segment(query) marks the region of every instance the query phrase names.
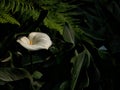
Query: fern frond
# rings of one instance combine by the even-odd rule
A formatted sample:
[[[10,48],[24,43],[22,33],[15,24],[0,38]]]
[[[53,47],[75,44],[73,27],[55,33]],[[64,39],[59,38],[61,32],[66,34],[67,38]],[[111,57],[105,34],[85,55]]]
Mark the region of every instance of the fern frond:
[[[20,26],[20,23],[14,18],[10,15],[5,13],[1,13],[3,14],[0,14],[0,23],[7,23],[16,24]]]
[[[16,6],[13,11],[13,13],[18,12],[20,9],[20,3],[18,2],[16,2],[15,5]]]
[[[40,7],[45,7],[43,8],[48,9],[49,12],[45,20],[44,19],[44,24],[48,27],[52,29],[54,29],[60,32],[60,34],[64,34],[62,33],[63,31],[63,27],[65,22],[67,22],[71,25],[73,25],[71,26],[75,29],[81,29],[76,25],[78,25],[75,20],[71,17],[74,15],[79,15],[79,12],[75,12],[73,9],[77,8],[77,5],[71,5],[67,3],[60,2],[57,2],[53,3],[49,3],[51,4],[45,3],[47,4]],[[49,24],[48,22],[49,20]]]
[[[16,13],[20,15],[17,17],[15,18],[18,18],[19,17],[21,21],[22,19],[24,21],[30,18],[31,17],[33,17],[33,19],[37,19],[39,17],[40,11],[41,10],[34,9],[33,3],[32,5],[30,2],[23,0],[1,0],[0,3],[0,11],[2,14],[2,10],[3,11],[7,13],[11,13],[12,14],[11,17],[14,13],[15,16]]]
[[[7,23],[8,21],[3,18],[0,16],[0,23]]]
[[[13,13],[15,6],[14,8],[15,4],[14,2],[11,2],[11,10]]]
[[[10,6],[11,3],[7,2],[5,3],[6,7],[4,7],[4,10],[8,10],[9,11],[11,7],[10,8],[11,4]],[[4,0],[4,1],[5,1],[6,0]]]
[[[64,33],[63,32],[63,26],[57,23],[52,19],[48,18],[45,18],[44,20],[44,24],[49,28],[52,29],[59,31],[60,34]]]
[[[3,9],[5,5],[5,0],[1,0],[0,3],[0,9]]]

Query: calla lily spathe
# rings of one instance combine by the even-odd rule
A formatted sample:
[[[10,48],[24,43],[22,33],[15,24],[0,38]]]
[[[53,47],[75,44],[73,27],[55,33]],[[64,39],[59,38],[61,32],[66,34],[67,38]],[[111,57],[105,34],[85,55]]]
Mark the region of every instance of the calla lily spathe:
[[[25,48],[31,51],[33,51],[43,49],[48,49],[52,44],[52,42],[50,38],[47,34],[39,32],[31,32],[28,37],[24,36],[18,39],[17,38],[17,42]]]

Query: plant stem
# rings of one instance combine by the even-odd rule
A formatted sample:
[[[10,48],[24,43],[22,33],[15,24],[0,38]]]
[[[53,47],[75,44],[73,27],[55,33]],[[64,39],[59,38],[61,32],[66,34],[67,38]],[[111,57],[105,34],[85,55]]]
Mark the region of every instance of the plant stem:
[[[33,73],[33,65],[32,56],[31,52],[29,52],[30,58],[30,62],[31,66],[30,64],[31,67],[30,72]]]

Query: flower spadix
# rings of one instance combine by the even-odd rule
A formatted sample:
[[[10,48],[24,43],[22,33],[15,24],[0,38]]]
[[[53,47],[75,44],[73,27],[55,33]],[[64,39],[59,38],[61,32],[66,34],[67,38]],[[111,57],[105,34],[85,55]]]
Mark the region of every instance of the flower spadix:
[[[31,32],[28,37],[24,36],[19,38],[18,40],[17,38],[17,42],[25,48],[31,51],[33,51],[43,49],[48,49],[52,44],[52,42],[50,38],[47,34],[39,32]]]

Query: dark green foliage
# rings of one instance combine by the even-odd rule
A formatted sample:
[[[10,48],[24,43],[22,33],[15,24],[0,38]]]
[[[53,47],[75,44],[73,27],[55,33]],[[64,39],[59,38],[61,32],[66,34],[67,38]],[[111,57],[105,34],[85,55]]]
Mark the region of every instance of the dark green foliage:
[[[82,67],[88,68],[90,63],[90,57],[91,57],[88,51],[86,50],[85,49],[82,53],[78,54],[76,54],[76,56],[72,58],[71,62],[73,63],[73,67],[71,72],[72,76],[71,85],[71,90],[75,90],[76,84],[77,84],[79,75]],[[88,76],[84,78],[88,80],[85,80],[85,82],[83,81],[79,87],[81,87],[78,89],[81,89],[85,87],[88,87],[89,83],[89,77]]]
[[[120,56],[120,37],[119,33],[120,15],[120,0],[1,0],[0,3],[0,90],[119,90],[120,62],[119,60]],[[48,50],[30,51],[24,48],[19,44],[16,41],[19,37],[24,35],[27,36],[32,32],[43,32],[49,35],[52,41],[52,46]]]
[[[66,23],[65,24],[63,34],[63,36],[66,42],[72,43],[74,46],[75,42],[75,37],[74,32],[70,26]]]

